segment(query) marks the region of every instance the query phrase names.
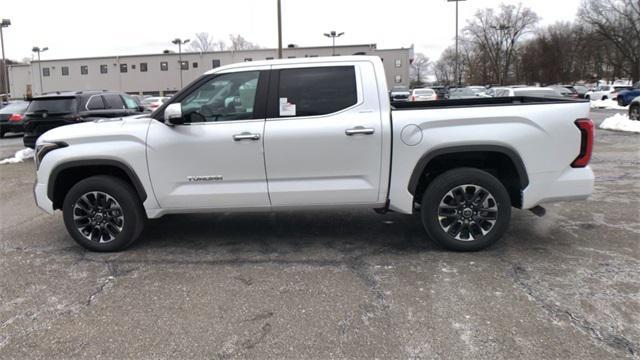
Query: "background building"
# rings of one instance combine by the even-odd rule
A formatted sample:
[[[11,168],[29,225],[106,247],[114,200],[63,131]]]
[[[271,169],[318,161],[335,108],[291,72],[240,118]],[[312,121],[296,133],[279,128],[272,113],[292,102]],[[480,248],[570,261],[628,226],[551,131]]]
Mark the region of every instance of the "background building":
[[[34,61],[29,64],[9,65],[9,76],[12,98],[23,98],[53,91],[103,89],[124,91],[130,93],[154,95],[172,94],[180,90],[179,54],[173,53],[48,60]],[[257,49],[255,50],[225,51],[197,53],[182,53],[183,85],[187,84],[212,68],[237,62],[273,59],[277,57],[277,49]],[[378,50],[375,44],[335,46],[335,55],[373,55],[382,57],[389,87],[397,85],[409,86],[409,67],[414,54],[413,48],[389,49]],[[331,56],[333,51],[331,45],[321,47],[290,47],[283,49],[283,58],[295,58]],[[40,88],[39,69],[42,69],[42,89]]]

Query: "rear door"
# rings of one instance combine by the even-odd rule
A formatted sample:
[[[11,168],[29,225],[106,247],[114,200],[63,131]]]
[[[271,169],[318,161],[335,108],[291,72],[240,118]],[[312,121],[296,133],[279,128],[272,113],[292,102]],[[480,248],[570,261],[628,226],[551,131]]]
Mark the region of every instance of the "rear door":
[[[373,64],[364,62],[287,65],[273,67],[269,92],[268,117],[265,127],[265,159],[270,199],[273,206],[372,204],[380,202],[379,193],[381,170],[382,137],[380,104]]]

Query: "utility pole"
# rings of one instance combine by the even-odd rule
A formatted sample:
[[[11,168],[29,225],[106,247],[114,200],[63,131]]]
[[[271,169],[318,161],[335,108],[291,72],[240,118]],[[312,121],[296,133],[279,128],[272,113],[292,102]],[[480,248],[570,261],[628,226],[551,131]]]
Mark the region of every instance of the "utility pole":
[[[455,23],[455,80],[457,83],[458,87],[461,86],[461,75],[459,67],[459,61],[458,40],[458,32],[459,34],[458,27],[459,29],[458,22],[458,3],[461,1],[466,1],[464,0],[446,0],[449,2],[455,2],[456,6]]]
[[[48,47],[39,48],[38,46],[32,48],[32,52],[33,52],[37,53],[38,61],[39,73],[40,93],[40,95],[44,93],[42,77],[41,59],[40,56],[41,52],[44,52],[48,50]]]
[[[183,73],[183,68],[182,64],[183,64],[181,56],[181,46],[188,43],[191,39],[185,39],[184,42],[181,38],[177,38],[172,41],[173,44],[177,44],[179,49],[179,65],[180,83],[180,87],[182,90],[183,84],[183,76],[182,71]]]
[[[283,55],[282,42],[282,33],[281,4],[281,0],[277,0],[277,10],[278,30],[278,59],[282,59]]]
[[[335,39],[344,35],[344,32],[337,33],[336,31],[332,31],[328,33],[325,33],[324,35],[325,37],[332,38],[332,56],[335,56]]]
[[[8,94],[9,92],[8,69],[5,56],[4,46],[4,42],[2,29],[11,25],[10,19],[2,19],[0,25],[0,42],[2,50],[2,55],[3,73],[2,75],[3,83],[2,83],[5,94]],[[8,95],[4,95],[5,100],[8,100]]]

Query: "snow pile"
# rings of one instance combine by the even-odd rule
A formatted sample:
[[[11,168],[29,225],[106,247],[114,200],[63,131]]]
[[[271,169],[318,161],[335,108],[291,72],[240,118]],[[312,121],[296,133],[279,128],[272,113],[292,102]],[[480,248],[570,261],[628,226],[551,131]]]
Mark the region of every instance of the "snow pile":
[[[621,110],[625,110],[629,108],[627,107],[623,107],[618,105],[616,100],[611,99],[607,99],[605,100],[599,100],[591,101],[591,108],[606,109]]]
[[[625,131],[631,132],[640,133],[640,121],[630,120],[628,116],[618,113],[613,116],[607,118],[598,126],[602,129]]]
[[[0,160],[0,164],[10,164],[23,162],[24,158],[25,159],[33,158],[34,154],[34,150],[29,148],[25,148],[25,149],[20,150],[15,153],[14,157],[10,158],[7,158],[3,160]]]

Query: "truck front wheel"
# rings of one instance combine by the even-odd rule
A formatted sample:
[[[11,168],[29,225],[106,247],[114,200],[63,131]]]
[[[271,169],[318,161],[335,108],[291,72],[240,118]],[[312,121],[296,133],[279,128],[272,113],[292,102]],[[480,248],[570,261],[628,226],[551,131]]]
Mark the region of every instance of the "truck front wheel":
[[[116,177],[99,175],[87,178],[76,183],[69,191],[65,197],[63,205],[63,214],[64,222],[68,232],[78,244],[92,251],[105,252],[122,250],[135,241],[143,229],[145,218],[139,199],[132,187],[124,181]]]
[[[508,227],[511,214],[511,204],[509,195],[503,184],[491,174],[475,168],[460,168],[445,172],[430,183],[422,197],[421,216],[427,235],[448,249],[459,251],[474,251],[484,249],[500,239]]]

